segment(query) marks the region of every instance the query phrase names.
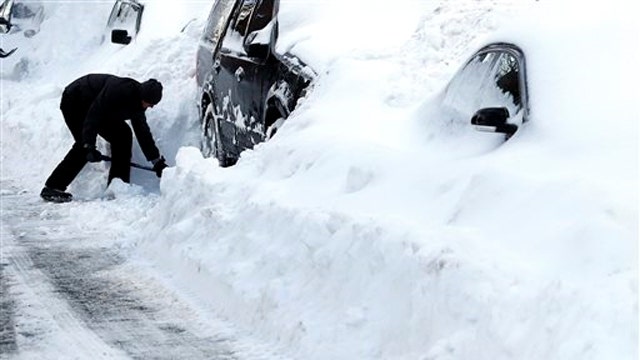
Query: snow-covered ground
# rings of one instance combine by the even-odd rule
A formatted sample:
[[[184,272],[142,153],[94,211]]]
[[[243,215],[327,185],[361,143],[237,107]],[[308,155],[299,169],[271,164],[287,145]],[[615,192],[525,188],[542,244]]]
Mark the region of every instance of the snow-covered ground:
[[[106,172],[104,165],[89,164],[69,189],[79,201],[56,206],[72,207],[70,214],[93,214],[82,219],[87,227],[107,227],[119,237],[123,251],[151,262],[200,306],[302,359],[636,359],[638,355],[638,97],[639,29],[632,1],[605,2],[496,0],[418,1],[346,0],[280,1],[280,48],[297,50],[319,74],[314,89],[272,140],[244,153],[236,166],[226,169],[200,155],[195,80],[195,50],[212,1],[148,2],[139,38],[127,47],[100,43],[111,2],[45,2],[46,16],[39,33],[31,38],[2,35],[2,49],[19,48],[15,54],[1,61],[1,177],[19,184],[36,197],[47,176],[69,148],[72,141],[58,108],[62,88],[75,78],[89,72],[107,72],[139,79],[158,78],[165,87],[163,102],[146,113],[161,150],[171,165],[160,182],[151,174],[134,170],[132,186],[116,182],[108,190],[116,200],[105,201]],[[428,115],[438,94],[465,59],[482,44],[494,40],[516,41],[524,48],[528,60],[531,119],[512,139],[496,149],[481,152]],[[134,161],[145,162],[137,146]]]

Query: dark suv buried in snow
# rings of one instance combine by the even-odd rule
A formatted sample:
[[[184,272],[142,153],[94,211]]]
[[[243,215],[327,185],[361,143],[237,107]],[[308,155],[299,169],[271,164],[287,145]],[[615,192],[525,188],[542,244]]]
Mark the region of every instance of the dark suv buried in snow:
[[[306,92],[315,76],[314,72],[292,53],[276,53],[275,46],[278,35],[278,23],[277,19],[279,0],[217,0],[212,7],[197,53],[197,66],[198,102],[202,133],[201,150],[205,156],[216,156],[221,166],[234,165],[242,151],[253,148],[256,144],[272,137]]]

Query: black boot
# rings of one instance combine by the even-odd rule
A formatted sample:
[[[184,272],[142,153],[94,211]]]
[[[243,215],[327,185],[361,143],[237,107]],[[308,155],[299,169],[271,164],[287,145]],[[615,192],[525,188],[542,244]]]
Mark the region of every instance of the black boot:
[[[45,186],[42,190],[40,195],[42,199],[46,201],[58,203],[68,202],[72,201],[72,194],[59,190]]]

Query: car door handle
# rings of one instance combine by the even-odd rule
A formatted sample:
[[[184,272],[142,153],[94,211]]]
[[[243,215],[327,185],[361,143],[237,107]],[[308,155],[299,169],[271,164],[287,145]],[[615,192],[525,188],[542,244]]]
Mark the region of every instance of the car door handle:
[[[241,82],[244,78],[245,76],[245,72],[243,68],[241,67],[240,67],[236,70],[235,74],[237,82]]]

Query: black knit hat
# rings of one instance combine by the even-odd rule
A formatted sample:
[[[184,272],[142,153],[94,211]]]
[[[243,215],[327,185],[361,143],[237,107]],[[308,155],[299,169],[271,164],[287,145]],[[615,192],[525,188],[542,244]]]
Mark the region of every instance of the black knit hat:
[[[155,79],[150,79],[140,84],[141,99],[146,102],[154,105],[159,103],[162,97],[162,90],[163,88],[161,83]]]

